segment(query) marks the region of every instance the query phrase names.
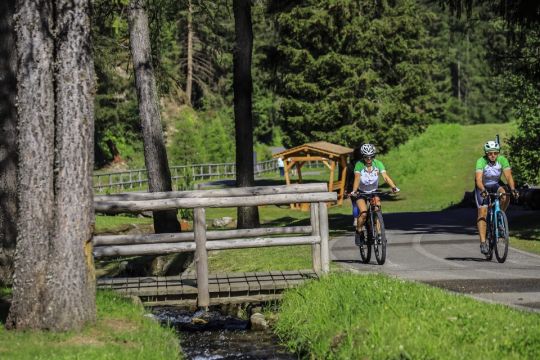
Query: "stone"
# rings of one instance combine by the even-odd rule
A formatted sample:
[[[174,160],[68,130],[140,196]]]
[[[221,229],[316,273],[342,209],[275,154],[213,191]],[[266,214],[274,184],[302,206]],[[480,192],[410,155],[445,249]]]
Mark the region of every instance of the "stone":
[[[212,224],[213,227],[224,227],[230,224],[233,220],[233,218],[231,217],[223,217],[221,218],[213,219]]]
[[[250,317],[251,329],[255,331],[260,331],[265,330],[268,328],[268,324],[263,314],[259,313],[255,313]]]

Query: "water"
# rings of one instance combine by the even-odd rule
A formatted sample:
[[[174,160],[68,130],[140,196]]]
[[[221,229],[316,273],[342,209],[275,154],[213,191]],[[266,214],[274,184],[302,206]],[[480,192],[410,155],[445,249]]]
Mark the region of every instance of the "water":
[[[248,320],[239,319],[229,315],[224,315],[216,311],[205,312],[201,311],[193,312],[176,308],[155,308],[153,312],[160,322],[173,326],[179,333],[182,349],[186,358],[195,360],[234,359],[275,359],[282,360],[297,359],[297,357],[290,353],[283,347],[279,345],[276,337],[269,330],[261,331],[249,331],[250,324]]]

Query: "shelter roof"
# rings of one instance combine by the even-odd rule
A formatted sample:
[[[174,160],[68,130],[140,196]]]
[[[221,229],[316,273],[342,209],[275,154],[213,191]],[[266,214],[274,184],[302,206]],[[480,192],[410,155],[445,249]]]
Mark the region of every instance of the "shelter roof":
[[[273,154],[274,159],[279,157],[286,158],[297,156],[315,155],[320,156],[336,157],[345,156],[352,153],[353,149],[324,141],[315,142],[307,143]]]

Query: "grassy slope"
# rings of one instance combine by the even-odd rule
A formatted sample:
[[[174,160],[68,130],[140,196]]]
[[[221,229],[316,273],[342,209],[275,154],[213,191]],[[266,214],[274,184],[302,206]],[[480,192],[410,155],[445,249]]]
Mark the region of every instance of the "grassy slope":
[[[276,331],[290,348],[304,354],[309,353],[311,359],[536,359],[540,358],[540,314],[523,312],[501,305],[489,304],[424,285],[395,279],[380,275],[357,276],[350,274],[335,274],[286,293],[281,305]]]
[[[128,300],[108,292],[98,292],[97,299],[98,318],[96,323],[88,326],[79,333],[60,333],[29,331],[21,332],[5,330],[3,325],[0,321],[0,359],[85,359],[144,360],[181,359],[179,341],[173,330],[163,327],[157,322],[143,316],[144,311],[141,307],[137,307]]]

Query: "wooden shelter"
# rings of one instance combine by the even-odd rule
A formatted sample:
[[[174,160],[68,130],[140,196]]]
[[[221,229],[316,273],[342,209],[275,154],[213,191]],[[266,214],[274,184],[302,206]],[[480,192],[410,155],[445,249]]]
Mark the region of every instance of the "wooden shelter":
[[[305,144],[273,154],[273,158],[282,158],[285,164],[284,173],[287,186],[291,184],[291,179],[289,171],[294,167],[296,167],[298,179],[298,183],[302,183],[302,174],[301,170],[303,165],[308,162],[315,161],[321,161],[329,168],[330,172],[328,184],[328,191],[338,191],[337,204],[341,205],[343,201],[345,189],[346,175],[347,158],[353,151],[353,149],[324,141],[320,141]],[[334,180],[336,170],[338,173],[338,181]]]

